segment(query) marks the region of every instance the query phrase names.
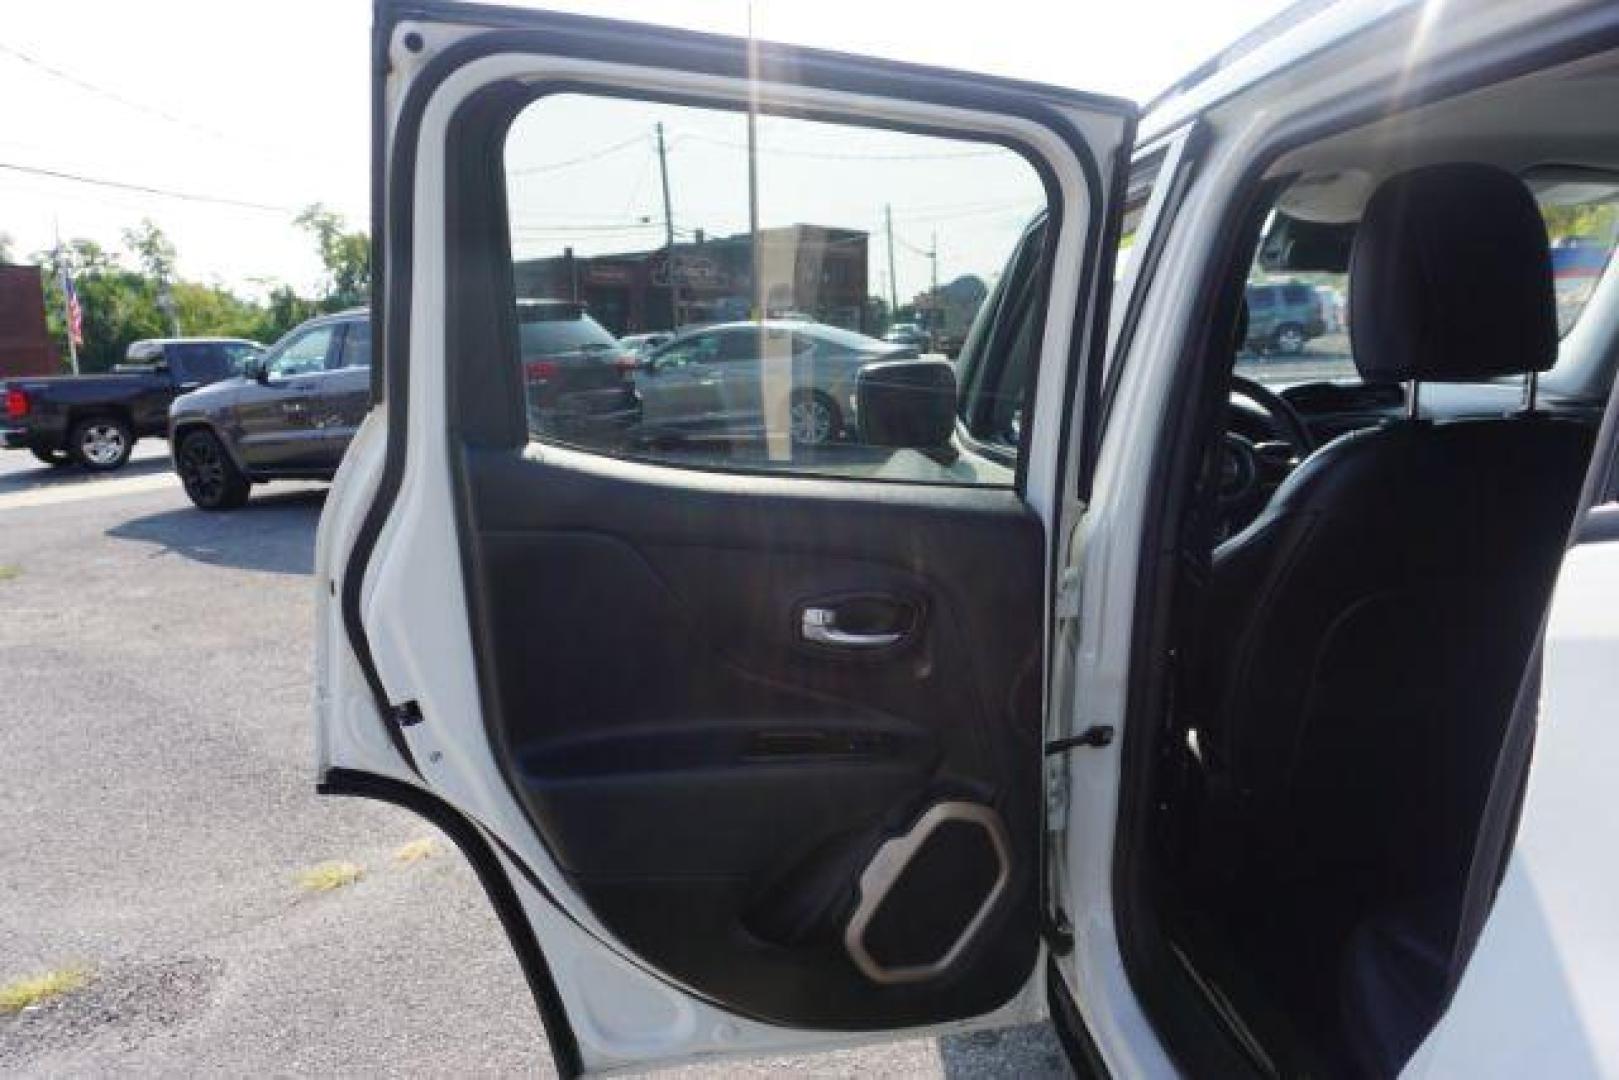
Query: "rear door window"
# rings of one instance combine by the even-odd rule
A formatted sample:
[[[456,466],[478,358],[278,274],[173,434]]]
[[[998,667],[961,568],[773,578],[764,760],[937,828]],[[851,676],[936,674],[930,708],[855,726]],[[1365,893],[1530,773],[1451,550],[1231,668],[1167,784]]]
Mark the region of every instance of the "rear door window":
[[[524,357],[565,353],[598,348],[611,349],[617,346],[616,340],[590,316],[581,314],[577,317],[526,319],[521,323],[520,336]]]
[[[347,324],[343,339],[341,355],[337,362],[337,366],[345,368],[370,367],[372,350],[371,329],[369,320],[357,320]]]
[[[168,362],[180,381],[190,382],[211,383],[228,377],[236,372],[232,357],[226,351],[222,343],[206,342],[169,344],[165,351]]]

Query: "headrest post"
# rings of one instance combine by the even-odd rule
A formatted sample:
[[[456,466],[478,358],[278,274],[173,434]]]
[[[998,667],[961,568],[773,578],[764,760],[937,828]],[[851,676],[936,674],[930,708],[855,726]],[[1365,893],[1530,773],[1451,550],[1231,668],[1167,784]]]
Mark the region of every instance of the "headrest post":
[[[1527,373],[1524,385],[1524,408],[1526,412],[1532,413],[1536,410],[1538,389],[1538,372],[1532,370]]]
[[[1406,384],[1406,415],[1408,420],[1415,420],[1420,419],[1420,381],[1413,379]]]

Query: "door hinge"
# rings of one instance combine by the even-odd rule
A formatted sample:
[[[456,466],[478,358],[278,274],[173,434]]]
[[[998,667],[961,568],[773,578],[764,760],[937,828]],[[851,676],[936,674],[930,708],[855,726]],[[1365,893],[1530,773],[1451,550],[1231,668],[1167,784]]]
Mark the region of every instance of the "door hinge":
[[[1054,740],[1046,744],[1045,753],[1049,756],[1058,755],[1077,748],[1099,748],[1111,745],[1116,730],[1110,725],[1094,725],[1077,734]]]
[[[389,715],[391,720],[401,727],[408,727],[422,722],[424,717],[418,702],[414,700],[410,700],[391,707]]]

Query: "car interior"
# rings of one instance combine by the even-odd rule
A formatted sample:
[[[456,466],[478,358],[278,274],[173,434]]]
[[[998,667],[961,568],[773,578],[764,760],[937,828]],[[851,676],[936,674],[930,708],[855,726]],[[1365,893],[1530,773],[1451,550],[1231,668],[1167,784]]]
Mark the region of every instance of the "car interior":
[[[1266,175],[1273,200],[1238,276],[1271,269],[1313,282],[1347,280],[1347,366],[1333,378],[1290,379],[1284,369],[1238,359],[1247,335],[1240,285],[1226,282],[1232,314],[1222,341],[1204,456],[1187,503],[1171,636],[1176,681],[1163,725],[1148,868],[1161,927],[1178,963],[1257,1070],[1274,1075],[1388,1076],[1398,1072],[1440,1015],[1466,952],[1458,936],[1463,900],[1507,725],[1548,603],[1614,370],[1611,169],[1619,165],[1619,68],[1611,58],[1522,79],[1391,117],[1288,152]],[[1593,293],[1572,328],[1558,314],[1565,259],[1553,260],[1552,222],[1564,245],[1571,229],[1605,235]],[[1546,194],[1581,184],[1577,211],[1545,214]]]

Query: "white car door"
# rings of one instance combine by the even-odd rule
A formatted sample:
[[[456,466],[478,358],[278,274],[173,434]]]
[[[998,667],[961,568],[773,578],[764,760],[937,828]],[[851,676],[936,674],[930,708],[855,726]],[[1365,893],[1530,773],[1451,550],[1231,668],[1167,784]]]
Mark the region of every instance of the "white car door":
[[[376,362],[381,400],[355,439],[324,511],[319,542],[319,765],[323,791],[398,801],[437,821],[475,865],[525,967],[560,1071],[569,1076],[713,1055],[778,1051],[1031,1019],[1045,1009],[1040,928],[1041,739],[1058,483],[1076,425],[1097,394],[1121,179],[1135,120],[1131,104],[1074,91],[591,19],[448,4],[382,3],[375,35]],[[582,244],[593,184],[568,175],[575,158],[611,162],[617,142],[694,156],[707,139],[734,164],[704,174],[705,190],[743,190],[747,155],[733,153],[751,108],[758,113],[766,222],[753,247],[768,255],[757,276],[729,270],[747,243],[689,234],[723,271],[702,287],[802,297],[804,288],[855,289],[836,307],[859,319],[866,283],[811,271],[818,253],[867,241],[857,227],[802,228],[791,204],[772,220],[770,196],[836,195],[867,221],[881,198],[939,203],[1018,198],[992,276],[1033,213],[1049,215],[1039,248],[1013,260],[1035,300],[987,327],[962,365],[966,394],[1023,403],[1018,435],[989,407],[955,411],[952,368],[935,360],[878,390],[869,408],[908,409],[904,444],[839,446],[801,457],[784,432],[693,458],[596,434],[530,438],[522,406],[514,280],[621,289],[632,274],[598,272],[588,260],[640,256]],[[559,233],[567,244],[529,257],[524,245]]]

